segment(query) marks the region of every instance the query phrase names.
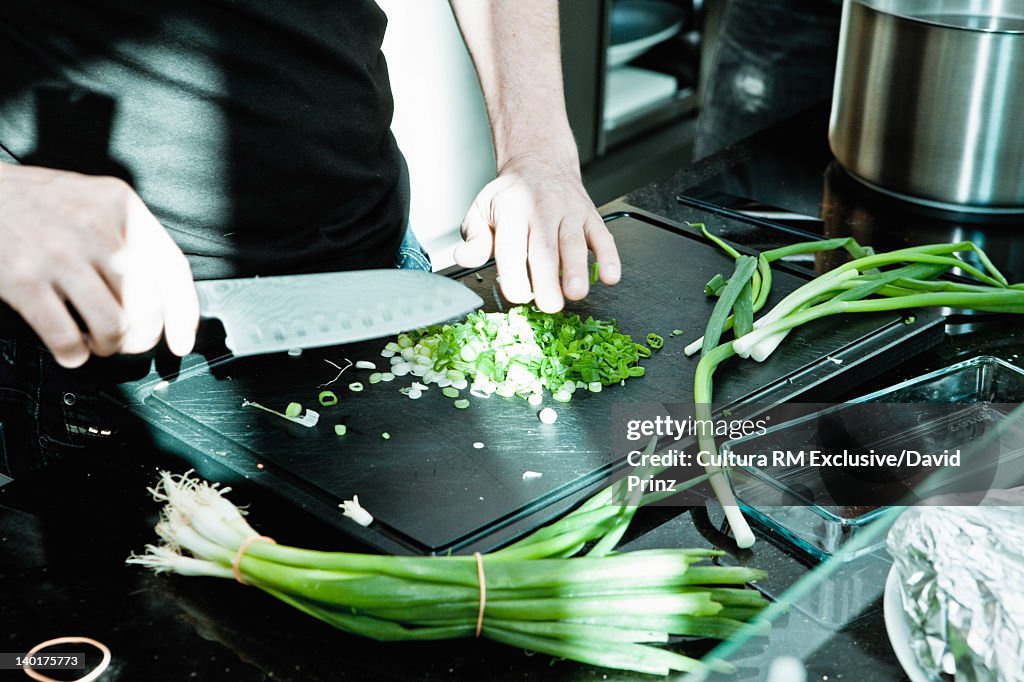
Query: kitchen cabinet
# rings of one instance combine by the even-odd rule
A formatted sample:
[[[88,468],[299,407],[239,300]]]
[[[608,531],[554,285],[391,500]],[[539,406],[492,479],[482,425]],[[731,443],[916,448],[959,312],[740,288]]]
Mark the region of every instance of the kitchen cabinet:
[[[587,2],[561,2],[563,64],[570,121],[576,134],[583,165],[628,147],[632,141],[658,128],[696,116],[699,106],[703,41],[703,23],[709,11],[719,4],[687,0],[595,0]]]

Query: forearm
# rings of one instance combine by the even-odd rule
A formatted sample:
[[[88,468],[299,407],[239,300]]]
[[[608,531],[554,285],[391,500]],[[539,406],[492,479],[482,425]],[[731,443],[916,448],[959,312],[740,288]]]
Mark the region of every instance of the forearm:
[[[578,153],[567,118],[563,90],[558,12],[557,0],[449,0],[478,74],[491,126],[498,171],[521,155],[542,155],[549,161],[578,173]]]
[[[481,191],[463,222],[464,243],[457,249],[456,260],[465,267],[479,267],[493,252],[505,297],[514,304],[532,301],[541,310],[554,313],[563,307],[565,297],[577,301],[588,293],[588,246],[600,264],[601,281],[612,285],[620,279],[620,264],[614,241],[597,212],[582,183],[576,146],[567,118],[563,92],[557,0],[450,0],[481,84],[491,126],[497,164],[497,177]]]

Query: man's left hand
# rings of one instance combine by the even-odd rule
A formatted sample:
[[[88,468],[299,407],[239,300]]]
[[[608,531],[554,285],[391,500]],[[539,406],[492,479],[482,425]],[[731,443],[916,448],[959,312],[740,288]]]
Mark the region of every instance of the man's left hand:
[[[578,300],[586,297],[589,287],[588,247],[598,261],[600,281],[611,286],[620,280],[621,266],[614,240],[583,187],[578,167],[566,164],[560,165],[533,156],[521,155],[509,160],[499,171],[496,179],[483,188],[465,217],[462,227],[463,242],[455,251],[455,261],[463,267],[480,267],[494,254],[503,295],[512,303],[523,304],[533,299],[540,310],[551,313],[561,310],[565,299]]]

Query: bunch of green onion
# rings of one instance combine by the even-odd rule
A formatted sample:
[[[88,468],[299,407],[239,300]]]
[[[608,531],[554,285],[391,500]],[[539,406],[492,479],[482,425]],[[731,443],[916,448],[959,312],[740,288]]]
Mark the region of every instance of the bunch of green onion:
[[[940,307],[989,312],[1024,313],[1024,283],[1009,284],[982,249],[970,242],[916,246],[878,254],[849,237],[794,244],[752,256],[743,255],[699,225],[707,236],[735,259],[735,270],[728,280],[719,275],[706,284],[706,294],[719,297],[703,336],[685,349],[688,355],[701,351],[695,377],[696,418],[710,420],[714,372],[721,363],[736,355],[762,362],[774,352],[793,328],[823,317],[845,313],[870,313],[928,307]],[[753,317],[765,305],[773,284],[770,263],[792,255],[832,251],[844,248],[852,259],[793,291],[756,322]],[[739,510],[723,471],[709,468],[710,482],[721,502],[738,545],[745,548],[753,544],[754,537]],[[717,448],[712,433],[698,434],[699,448],[714,453]],[[976,267],[958,256],[962,253],[973,253],[981,267]],[[735,338],[720,343],[723,333],[731,329]],[[960,279],[937,279],[956,271]]]
[[[469,387],[472,394],[482,398],[497,394],[504,397],[520,396],[538,405],[545,389],[549,390],[556,401],[568,402],[579,388],[597,392],[606,386],[644,375],[645,371],[638,361],[651,355],[651,348],[637,343],[617,329],[614,321],[609,322],[562,313],[546,313],[528,306],[517,306],[506,312],[488,313],[481,311],[470,314],[462,321],[403,334],[385,346],[381,354],[391,360],[391,372],[396,376],[410,375],[422,378],[423,383],[458,389]]]
[[[656,499],[648,494],[624,506],[621,493],[609,486],[565,517],[500,550],[473,556],[407,557],[316,551],[251,539],[259,535],[218,487],[189,476],[163,475],[152,495],[166,504],[157,531],[165,544],[147,546],[147,553],[127,560],[157,571],[241,580],[340,630],[380,640],[436,640],[480,636],[505,644],[593,665],[654,674],[729,668],[723,663],[708,664],[650,644],[667,642],[671,634],[728,639],[766,604],[760,593],[742,586],[765,575],[752,568],[714,566],[701,562],[722,552],[702,549],[666,549],[618,553],[613,551],[638,507]]]

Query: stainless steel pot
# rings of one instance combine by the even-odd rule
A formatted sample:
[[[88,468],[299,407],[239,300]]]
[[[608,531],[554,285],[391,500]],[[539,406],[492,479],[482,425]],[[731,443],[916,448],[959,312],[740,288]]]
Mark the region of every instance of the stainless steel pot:
[[[1024,0],[845,0],[829,136],[830,146],[837,160],[855,177],[883,191],[923,203],[969,211],[1024,211]]]

